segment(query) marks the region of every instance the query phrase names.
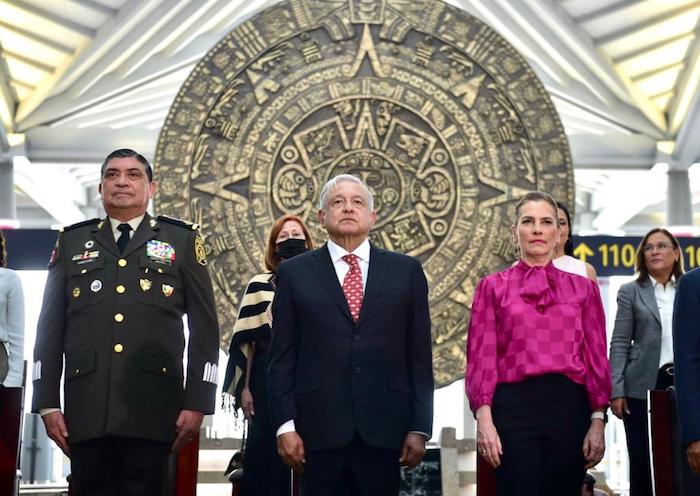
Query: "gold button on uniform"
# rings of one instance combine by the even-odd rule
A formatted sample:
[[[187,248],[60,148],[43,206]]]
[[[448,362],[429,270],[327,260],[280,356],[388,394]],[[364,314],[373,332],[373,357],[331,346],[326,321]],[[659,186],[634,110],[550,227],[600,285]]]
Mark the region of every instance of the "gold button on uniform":
[[[87,269],[82,269],[81,272],[81,274],[83,274],[87,273]]]
[[[116,353],[120,353],[122,352],[124,348],[122,344],[119,343],[114,346],[114,350]]]
[[[119,267],[125,267],[127,264],[127,260],[125,259],[119,259],[118,262]]]
[[[75,369],[75,373],[76,375],[80,373],[80,369]]]
[[[121,322],[125,319],[124,318],[123,314],[119,313],[117,313],[116,315],[115,313],[114,320],[117,322]]]
[[[116,288],[116,292],[120,294],[123,294],[126,290],[125,286],[121,285],[118,285]]]
[[[161,370],[161,371],[163,374],[167,373],[167,368],[165,367],[164,366]]]

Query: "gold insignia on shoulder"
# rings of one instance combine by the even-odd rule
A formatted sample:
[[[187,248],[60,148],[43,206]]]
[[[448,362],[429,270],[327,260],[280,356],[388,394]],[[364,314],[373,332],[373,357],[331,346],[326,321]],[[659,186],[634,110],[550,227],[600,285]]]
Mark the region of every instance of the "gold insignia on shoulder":
[[[150,219],[149,223],[151,228],[153,228],[157,225],[157,221],[154,219]]]
[[[208,265],[207,264],[206,257],[206,251],[203,238],[199,233],[195,238],[194,246],[195,256],[198,263],[204,266]]]
[[[104,220],[103,220],[99,222],[97,226],[98,229],[101,229],[104,223]]]

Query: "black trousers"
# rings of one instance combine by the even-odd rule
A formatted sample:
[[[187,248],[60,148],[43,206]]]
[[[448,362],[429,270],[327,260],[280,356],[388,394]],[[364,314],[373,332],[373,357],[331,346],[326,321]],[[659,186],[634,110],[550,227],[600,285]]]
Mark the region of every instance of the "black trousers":
[[[105,437],[70,445],[71,473],[71,482],[76,496],[161,496],[163,492],[166,462],[170,449],[170,444],[148,440],[122,437]]]
[[[301,482],[301,496],[395,496],[399,494],[400,480],[399,451],[368,446],[356,435],[350,444],[340,449],[317,451],[306,454],[306,463]]]
[[[562,375],[549,374],[529,378],[516,383],[504,383],[497,386],[493,400],[492,415],[503,446],[502,465],[495,471],[497,496],[580,496],[585,472],[585,462],[582,451],[583,441],[590,425],[590,409],[585,388]]]
[[[276,430],[271,423],[267,401],[267,376],[268,356],[266,352],[260,353],[256,352],[250,376],[250,386],[253,397],[255,414],[248,424],[248,430],[245,454],[243,476],[241,483],[241,496],[289,496],[291,492],[291,469],[285,466],[277,452]]]
[[[653,496],[652,488],[649,447],[648,422],[648,412],[649,408],[647,399],[628,398],[627,403],[630,414],[625,414],[623,418],[626,436],[629,459],[630,475],[630,496]],[[673,385],[672,369],[670,365],[665,365],[658,371],[656,389],[664,390]]]

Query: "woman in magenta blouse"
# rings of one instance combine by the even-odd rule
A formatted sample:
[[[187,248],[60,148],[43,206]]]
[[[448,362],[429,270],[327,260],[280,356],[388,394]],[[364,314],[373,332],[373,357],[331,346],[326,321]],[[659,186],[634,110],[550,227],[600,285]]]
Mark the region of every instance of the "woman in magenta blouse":
[[[497,495],[580,496],[586,468],[596,465],[602,458],[605,450],[604,431],[605,414],[611,389],[611,379],[606,350],[605,317],[597,285],[587,278],[557,270],[551,262],[552,252],[560,237],[556,204],[550,196],[540,192],[530,192],[518,202],[512,235],[520,250],[520,261],[509,269],[482,278],[475,291],[467,344],[466,388],[471,408],[477,420],[477,442],[479,453],[495,468]]]

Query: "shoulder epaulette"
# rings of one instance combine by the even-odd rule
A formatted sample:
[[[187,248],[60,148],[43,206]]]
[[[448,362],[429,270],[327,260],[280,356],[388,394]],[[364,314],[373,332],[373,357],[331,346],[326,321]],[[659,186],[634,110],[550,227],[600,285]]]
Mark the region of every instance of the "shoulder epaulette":
[[[170,217],[162,215],[158,215],[157,218],[158,221],[165,222],[170,224],[180,226],[192,230],[197,230],[199,227],[199,225],[195,223],[191,223],[183,220]]]
[[[85,226],[99,223],[102,219],[96,218],[92,219],[83,221],[67,226],[62,227],[60,230],[61,232],[65,232],[81,227]]]

